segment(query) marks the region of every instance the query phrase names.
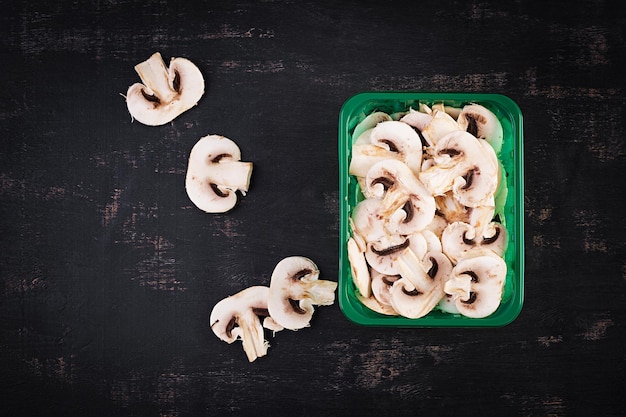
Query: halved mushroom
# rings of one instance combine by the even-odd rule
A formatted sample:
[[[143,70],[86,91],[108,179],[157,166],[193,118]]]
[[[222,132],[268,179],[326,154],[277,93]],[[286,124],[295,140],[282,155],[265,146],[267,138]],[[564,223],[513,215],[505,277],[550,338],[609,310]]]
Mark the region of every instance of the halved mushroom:
[[[468,254],[457,263],[444,287],[445,292],[453,296],[455,304],[461,314],[474,318],[484,318],[495,312],[500,305],[507,271],[507,267],[505,261],[491,251],[479,249]]]
[[[466,222],[455,222],[448,225],[444,231],[441,238],[444,253],[455,263],[469,252],[478,248],[483,248],[492,250],[497,256],[503,256],[505,250],[506,240],[506,229],[500,224],[496,222],[492,222],[480,228],[475,227]]]
[[[456,199],[465,206],[474,207],[482,205],[493,206],[495,192],[497,188],[499,179],[499,167],[494,163],[493,150],[489,147],[483,147],[479,140],[469,133],[462,131],[455,131],[442,138],[436,145],[434,159],[437,164],[419,174],[419,178],[430,192],[434,195],[442,195],[451,190]]]
[[[271,276],[268,309],[270,315],[276,322],[285,328],[292,330],[300,329],[308,326],[314,312],[314,305],[330,305],[334,303],[335,296],[336,282],[319,279],[319,270],[313,260],[300,256],[293,256],[282,259],[276,266]]]
[[[248,191],[253,166],[251,162],[240,162],[241,156],[239,147],[231,139],[217,135],[210,135],[202,138],[195,144],[190,153],[186,178],[186,189],[189,197],[194,204],[203,211],[211,213],[220,213],[225,212],[233,208],[237,202],[236,190],[244,194]]]
[[[252,362],[258,358],[266,355],[269,345],[264,336],[263,327],[259,317],[269,316],[268,305],[269,288],[265,286],[252,286],[219,301],[212,309],[209,320],[210,327],[217,337],[230,344],[238,340],[242,340],[243,348],[250,362]]]
[[[204,79],[198,67],[186,58],[172,58],[168,69],[158,51],[147,60],[136,65],[135,69],[143,83],[136,83],[130,86],[126,95],[126,100],[128,111],[134,119],[144,124],[152,126],[162,125],[171,121],[185,111],[196,105],[204,93]]]
[[[503,140],[503,128],[500,121],[494,113],[482,105],[476,104],[472,104],[464,106],[458,118],[458,123],[461,128],[478,138],[486,140],[493,148],[496,154],[500,154]]]

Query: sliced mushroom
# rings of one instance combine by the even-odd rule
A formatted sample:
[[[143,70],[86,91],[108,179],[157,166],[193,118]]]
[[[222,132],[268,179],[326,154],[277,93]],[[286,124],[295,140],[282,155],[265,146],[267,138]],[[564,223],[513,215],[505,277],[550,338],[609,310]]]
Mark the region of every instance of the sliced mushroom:
[[[406,237],[398,235],[391,235],[374,242],[369,242],[365,254],[366,259],[371,268],[381,273],[388,275],[395,275],[400,273],[398,260],[409,247],[410,243],[410,239]]]
[[[391,116],[384,112],[379,111],[375,112],[372,112],[356,125],[352,133],[352,139],[359,139],[363,133],[367,131],[371,131],[376,125],[382,122],[392,120]]]
[[[437,144],[443,137],[452,132],[461,130],[456,120],[446,113],[446,112],[434,110],[432,113],[432,119],[428,125],[421,132],[427,143],[431,146],[436,146]]]
[[[348,241],[347,246],[348,257],[351,269],[351,273],[353,281],[356,286],[358,291],[365,297],[370,297],[371,293],[371,282],[370,273],[364,253],[360,248],[354,238],[350,238]]]
[[[391,276],[375,272],[372,276],[371,282],[372,294],[377,301],[384,306],[391,306],[391,289],[394,283],[402,277],[399,275],[395,275]]]
[[[264,317],[269,316],[268,305],[269,288],[265,286],[251,286],[218,302],[212,309],[209,320],[210,326],[215,335],[223,341],[230,344],[238,340],[242,340],[243,348],[250,362],[252,362],[258,358],[266,355],[269,344],[264,338],[263,328],[259,316]]]
[[[407,124],[399,121],[385,121],[378,123],[371,133],[370,139],[372,144],[400,155],[400,159],[406,164],[413,173],[417,175],[421,169],[422,151],[422,142],[417,132]]]
[[[283,259],[276,266],[271,276],[268,309],[270,315],[276,322],[286,329],[297,330],[308,326],[314,312],[314,305],[330,305],[334,303],[336,286],[336,282],[319,279],[319,271],[315,263],[306,257],[298,256],[292,256]]]
[[[381,200],[372,198],[362,200],[358,203],[352,212],[351,219],[351,224],[353,235],[361,237],[366,242],[376,241],[387,235],[388,233],[385,228],[385,221],[380,213],[382,204]]]
[[[469,252],[479,248],[489,249],[499,256],[503,256],[505,250],[506,240],[506,229],[499,223],[493,222],[479,229],[467,223],[461,222],[455,222],[448,225],[444,231],[441,238],[444,253],[455,263]]]
[[[420,173],[419,177],[429,191],[436,196],[442,195],[451,190],[455,198],[463,205],[473,207],[484,205],[493,206],[495,192],[497,188],[499,177],[498,165],[494,164],[493,150],[488,147],[483,147],[477,138],[464,131],[455,131],[442,138],[437,144],[434,157],[436,165]]]
[[[402,277],[393,284],[391,291],[391,306],[402,316],[410,318],[419,318],[429,314],[445,295],[444,290],[444,285],[452,269],[452,264],[443,253],[429,252],[422,261],[416,260],[415,264],[407,265],[403,263],[402,272]],[[410,267],[408,271],[405,266]]]
[[[445,292],[453,296],[455,305],[461,314],[473,318],[484,318],[495,312],[500,305],[507,271],[506,263],[501,257],[488,250],[478,250],[468,254],[457,263],[444,287]]]
[[[134,119],[144,124],[152,126],[162,125],[171,121],[185,111],[196,105],[204,93],[204,79],[199,69],[190,60],[183,58],[172,58],[168,69],[158,51],[147,60],[135,66],[136,71],[143,82],[130,85],[126,95],[126,100],[128,111]]]
[[[464,106],[458,118],[458,123],[461,128],[478,138],[486,140],[493,148],[496,154],[500,154],[503,140],[503,129],[499,120],[495,114],[484,106],[477,104],[472,104]]]
[[[416,129],[420,134],[426,127],[432,121],[433,117],[431,114],[415,110],[412,108],[410,108],[408,113],[399,120],[411,126]]]
[[[400,233],[407,234],[424,229],[433,219],[436,210],[434,198],[409,168],[406,164],[395,160],[385,160],[373,165],[366,175],[366,185],[368,192],[376,198],[383,199],[380,215],[388,219],[395,211],[402,209],[405,213],[404,222],[409,230],[404,230]]]
[[[378,300],[372,296],[365,298],[361,294],[357,293],[356,295],[358,300],[366,307],[375,312],[383,315],[392,316],[398,316],[399,314],[390,306],[381,304]]]
[[[211,213],[219,213],[228,211],[236,205],[237,199],[236,190],[244,194],[248,191],[253,166],[252,162],[240,162],[241,156],[239,147],[231,140],[223,136],[215,135],[210,135],[200,139],[191,150],[186,177],[186,189],[189,197],[194,204],[203,211]]]

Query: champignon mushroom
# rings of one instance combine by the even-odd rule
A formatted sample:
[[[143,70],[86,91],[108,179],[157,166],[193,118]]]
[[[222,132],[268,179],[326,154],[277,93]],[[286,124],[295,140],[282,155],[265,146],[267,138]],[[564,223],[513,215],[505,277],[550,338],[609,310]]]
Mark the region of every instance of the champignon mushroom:
[[[349,262],[350,263],[352,279],[358,290],[364,297],[368,297],[371,295],[370,276],[369,268],[363,251],[359,247],[355,239],[351,237],[348,241],[347,246],[347,250]]]
[[[230,344],[237,340],[241,340],[248,359],[251,363],[258,358],[266,355],[269,344],[264,338],[263,327],[258,316],[268,316],[268,304],[269,288],[265,286],[252,286],[219,301],[212,309],[209,320],[210,326],[215,335],[223,341]]]
[[[461,130],[456,120],[444,111],[435,110],[431,112],[432,119],[424,128],[421,132],[425,140],[429,146],[436,146],[440,139],[451,132]]]
[[[371,167],[366,176],[366,186],[369,194],[383,200],[380,215],[388,219],[395,211],[401,209],[406,213],[403,222],[407,224],[409,230],[404,229],[401,233],[407,234],[424,229],[433,219],[436,210],[434,198],[421,182],[405,164],[396,160],[386,160],[377,163]]]
[[[507,267],[505,261],[490,250],[479,249],[469,253],[456,264],[444,286],[444,291],[453,296],[455,305],[461,314],[473,318],[484,318],[495,312],[500,305],[507,271]]]
[[[476,137],[487,141],[493,148],[496,154],[500,153],[503,140],[503,129],[501,123],[495,114],[484,106],[477,104],[471,104],[463,107],[458,119],[458,123],[460,128],[470,133]]]
[[[397,280],[401,279],[401,275],[387,275],[376,272],[372,276],[371,282],[372,294],[379,303],[384,306],[391,306],[391,289],[393,285]]]
[[[430,168],[420,173],[419,178],[430,192],[436,196],[442,195],[451,190],[455,198],[463,205],[473,207],[484,205],[493,206],[495,192],[497,188],[499,179],[499,167],[494,163],[493,150],[489,147],[483,147],[477,138],[465,131],[454,131],[443,137],[436,145],[434,157],[436,164]]]
[[[276,322],[285,328],[295,330],[308,326],[314,312],[314,305],[329,305],[333,304],[335,297],[336,282],[319,279],[319,271],[316,265],[311,259],[300,256],[293,256],[282,259],[276,266],[271,276],[268,308],[270,315]]]
[[[413,173],[417,175],[421,169],[422,151],[422,142],[417,132],[407,124],[400,121],[395,121],[385,121],[378,123],[371,133],[370,138],[371,143],[385,149],[399,154],[401,159],[409,168]]]
[[[480,228],[475,227],[468,223],[462,222],[454,222],[449,224],[443,232],[441,240],[444,253],[455,263],[469,252],[477,248],[483,248],[492,250],[497,256],[503,256],[506,243],[506,229],[500,224],[496,222],[492,222]]]
[[[383,315],[392,316],[398,316],[399,314],[394,310],[392,306],[388,305],[384,305],[382,304],[372,296],[368,297],[364,297],[359,293],[356,294],[358,300],[366,307],[375,312]]]
[[[414,265],[410,265],[411,271],[403,269],[402,279],[395,281],[391,289],[391,306],[401,315],[408,318],[419,318],[424,316],[430,312],[439,302],[445,296],[444,289],[444,284],[453,266],[443,253],[429,252],[423,260]]]
[[[381,273],[389,275],[395,275],[400,273],[398,260],[405,251],[409,250],[410,239],[404,236],[396,235],[390,235],[373,242],[368,242],[365,257],[371,268]]]
[[[198,67],[186,58],[172,58],[168,69],[158,51],[147,60],[136,65],[135,69],[143,83],[135,83],[129,87],[126,96],[126,100],[128,111],[134,119],[144,124],[152,126],[162,125],[171,121],[185,111],[196,105],[204,93],[204,79]]]
[[[252,162],[240,162],[241,156],[239,147],[231,139],[217,135],[210,135],[202,138],[194,145],[190,153],[186,178],[186,190],[190,199],[197,207],[206,212],[213,213],[221,213],[232,209],[237,203],[236,190],[244,194],[248,191],[253,166]]]

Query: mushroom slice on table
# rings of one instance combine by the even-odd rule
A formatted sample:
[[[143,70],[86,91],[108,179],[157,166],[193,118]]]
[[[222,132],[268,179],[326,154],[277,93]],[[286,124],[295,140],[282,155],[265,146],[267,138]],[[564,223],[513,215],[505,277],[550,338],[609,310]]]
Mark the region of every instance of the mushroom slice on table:
[[[455,305],[461,314],[473,318],[484,318],[495,312],[500,305],[507,271],[507,267],[505,261],[490,250],[479,249],[469,253],[456,264],[444,286],[444,291],[453,297]]]
[[[186,178],[186,190],[190,199],[197,207],[206,212],[213,213],[221,213],[232,209],[237,203],[236,190],[245,194],[248,190],[253,166],[252,162],[242,162],[240,150],[236,143],[226,137],[217,135],[210,135],[202,138],[195,144],[190,153]]]
[[[336,286],[336,282],[319,279],[319,269],[312,260],[301,256],[292,256],[283,259],[276,266],[271,276],[268,309],[270,315],[275,321],[286,329],[297,330],[308,326],[314,312],[314,305],[330,305],[334,303]]]
[[[463,107],[457,121],[462,130],[464,130],[479,138],[486,140],[493,148],[496,154],[500,154],[503,140],[503,128],[500,121],[494,113],[482,105],[476,104],[471,104]]]
[[[444,231],[441,240],[444,253],[455,263],[469,252],[479,248],[489,249],[502,258],[506,247],[506,230],[500,223],[492,222],[485,226],[479,229],[465,222],[455,222],[448,225]]]
[[[268,305],[269,287],[263,286],[251,286],[218,302],[212,309],[209,320],[210,326],[217,337],[230,344],[238,340],[242,340],[243,348],[250,362],[252,362],[258,358],[266,355],[269,344],[264,338],[264,331],[259,317],[268,317]]]
[[[128,111],[134,119],[144,124],[152,126],[162,125],[171,121],[185,111],[196,105],[204,93],[205,84],[202,74],[195,64],[184,58],[172,58],[168,69],[158,51],[147,60],[136,65],[135,69],[143,83],[135,83],[129,87],[126,96],[126,100]]]

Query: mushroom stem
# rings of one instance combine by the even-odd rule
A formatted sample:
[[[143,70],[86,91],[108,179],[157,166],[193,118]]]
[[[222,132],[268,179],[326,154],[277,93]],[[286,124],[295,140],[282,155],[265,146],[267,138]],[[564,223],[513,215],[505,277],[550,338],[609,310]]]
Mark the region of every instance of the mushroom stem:
[[[334,304],[335,295],[334,293],[337,287],[337,282],[332,281],[315,279],[310,281],[305,278],[301,279],[302,285],[302,291],[305,297],[311,300],[312,304],[325,306]]]
[[[228,160],[228,163],[220,163],[208,166],[207,173],[207,177],[210,178],[213,183],[218,184],[222,188],[233,191],[240,190],[243,192],[247,191],[249,186],[253,165],[251,162],[247,162]]]
[[[169,75],[168,70],[159,52],[156,52],[147,60],[136,65],[135,69],[145,86],[150,90],[149,93],[153,93],[161,102],[170,103],[177,94],[170,85],[169,80]]]
[[[264,338],[263,328],[257,317],[251,317],[243,320],[238,320],[238,327],[234,328],[232,332],[235,336],[239,337],[242,341],[243,348],[250,362],[252,362],[259,357],[266,356],[269,344]]]

